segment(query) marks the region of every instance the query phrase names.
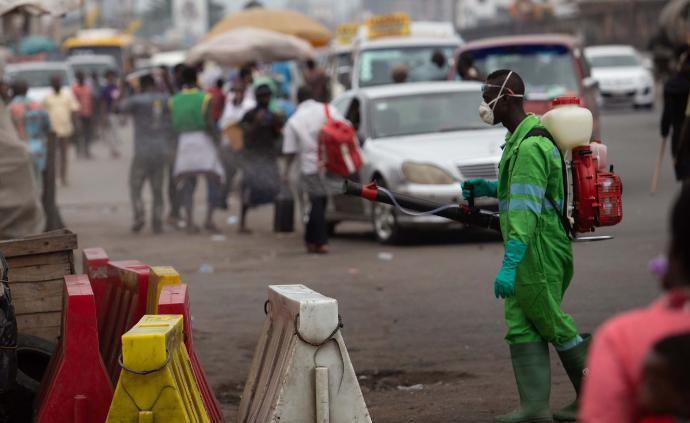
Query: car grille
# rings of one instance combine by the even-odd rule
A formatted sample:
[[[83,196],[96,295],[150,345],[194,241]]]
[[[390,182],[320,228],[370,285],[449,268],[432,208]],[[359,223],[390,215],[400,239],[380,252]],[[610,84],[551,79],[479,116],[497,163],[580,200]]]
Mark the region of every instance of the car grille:
[[[498,168],[496,164],[492,163],[481,163],[483,164],[463,165],[458,166],[458,168],[464,178],[468,179],[471,178],[483,178],[487,179],[494,180],[498,178]]]

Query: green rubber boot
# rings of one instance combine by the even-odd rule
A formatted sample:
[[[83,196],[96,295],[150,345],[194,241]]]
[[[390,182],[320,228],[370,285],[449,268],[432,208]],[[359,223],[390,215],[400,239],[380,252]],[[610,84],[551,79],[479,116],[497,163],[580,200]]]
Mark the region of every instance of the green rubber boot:
[[[544,342],[533,342],[510,345],[510,349],[514,373],[520,399],[520,405],[518,409],[506,415],[495,417],[495,423],[533,423],[552,422],[552,413],[549,405],[551,382],[551,375],[548,343]]]
[[[571,381],[576,392],[576,399],[571,403],[554,413],[554,420],[561,422],[567,422],[576,421],[579,407],[579,400],[583,376],[586,370],[585,366],[587,354],[591,340],[591,334],[582,334],[583,341],[573,348],[563,351],[559,351],[558,354],[569,378]]]

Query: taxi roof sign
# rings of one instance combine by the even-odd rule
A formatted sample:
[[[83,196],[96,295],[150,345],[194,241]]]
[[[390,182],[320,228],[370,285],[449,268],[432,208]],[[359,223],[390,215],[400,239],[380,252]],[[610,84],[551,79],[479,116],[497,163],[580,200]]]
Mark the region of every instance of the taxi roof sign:
[[[345,23],[337,26],[336,31],[336,35],[335,39],[337,45],[348,45],[352,44],[355,40],[359,32],[360,27],[360,23]]]
[[[368,39],[372,40],[378,38],[396,36],[409,36],[411,33],[411,21],[409,15],[405,13],[400,12],[382,15],[373,16],[367,19],[366,26],[368,30]]]

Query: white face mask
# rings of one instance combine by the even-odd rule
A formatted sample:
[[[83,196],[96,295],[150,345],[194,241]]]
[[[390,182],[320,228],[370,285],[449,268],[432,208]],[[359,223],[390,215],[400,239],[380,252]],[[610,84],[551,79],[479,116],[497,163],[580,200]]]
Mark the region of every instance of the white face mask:
[[[499,96],[490,103],[482,102],[479,107],[479,114],[482,121],[489,125],[495,125],[495,121],[494,110],[495,106],[499,99],[504,96]]]
[[[489,103],[483,100],[479,107],[479,115],[483,122],[487,124],[492,126],[496,124],[495,120],[494,111],[497,103],[501,98],[505,96],[503,92],[508,81],[513,72],[511,71],[508,75],[504,81],[496,98]],[[516,97],[523,97],[523,95],[509,94],[507,96]]]

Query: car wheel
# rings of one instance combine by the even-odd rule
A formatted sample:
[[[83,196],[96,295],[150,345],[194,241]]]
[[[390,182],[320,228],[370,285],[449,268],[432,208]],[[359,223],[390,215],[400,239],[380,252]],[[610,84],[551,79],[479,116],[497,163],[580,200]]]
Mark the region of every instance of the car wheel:
[[[397,215],[393,206],[376,202],[372,204],[372,219],[376,238],[380,243],[387,244],[395,244],[400,242],[404,236],[403,231],[400,227],[397,221]],[[377,180],[377,185],[384,187],[386,186],[383,181]]]

